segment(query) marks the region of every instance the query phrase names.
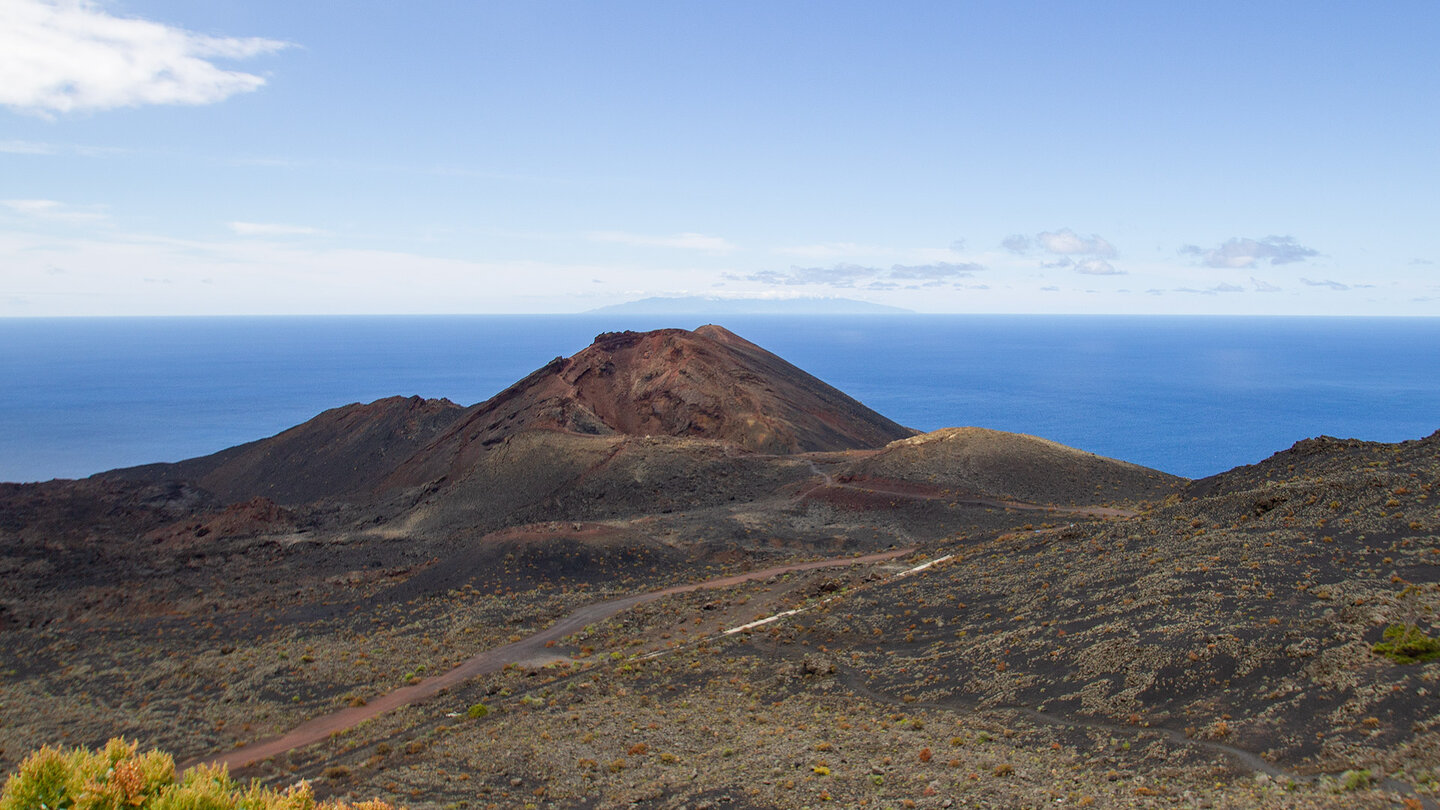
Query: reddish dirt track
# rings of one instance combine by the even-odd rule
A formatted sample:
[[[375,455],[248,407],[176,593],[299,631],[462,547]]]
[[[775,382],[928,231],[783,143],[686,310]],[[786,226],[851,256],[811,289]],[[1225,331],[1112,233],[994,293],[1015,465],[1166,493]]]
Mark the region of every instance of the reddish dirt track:
[[[204,763],[223,763],[233,770],[328,738],[331,734],[351,728],[364,721],[434,695],[442,690],[478,676],[545,654],[547,642],[560,639],[588,625],[615,615],[637,605],[669,595],[705,589],[723,588],[786,573],[885,561],[911,553],[915,548],[911,547],[857,557],[829,559],[784,565],[630,596],[585,606],[560,619],[548,628],[519,641],[479,653],[444,674],[398,689],[376,698],[363,706],[348,708],[307,721],[284,735],[185,763],[185,768]]]

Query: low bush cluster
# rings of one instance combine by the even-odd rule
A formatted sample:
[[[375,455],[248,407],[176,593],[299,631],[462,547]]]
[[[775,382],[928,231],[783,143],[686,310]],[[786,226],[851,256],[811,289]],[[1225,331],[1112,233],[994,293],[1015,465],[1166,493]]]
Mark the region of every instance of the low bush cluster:
[[[113,738],[101,749],[45,747],[31,753],[6,781],[0,796],[0,810],[119,810],[126,807],[142,810],[394,810],[380,800],[357,803],[317,802],[308,784],[302,783],[278,792],[254,782],[243,786],[232,781],[224,765],[195,766],[178,778],[172,756],[156,749],[141,753],[136,743]]]

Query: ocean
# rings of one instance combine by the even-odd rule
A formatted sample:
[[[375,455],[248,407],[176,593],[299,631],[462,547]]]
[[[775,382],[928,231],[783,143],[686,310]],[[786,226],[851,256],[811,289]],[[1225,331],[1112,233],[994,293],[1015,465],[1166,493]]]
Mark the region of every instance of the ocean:
[[[727,316],[721,324],[828,382],[898,422],[921,430],[970,425],[1037,435],[1090,451],[1196,479],[1259,460],[1304,438],[1322,434],[1385,441],[1419,438],[1440,429],[1440,319],[1341,318],[879,315],[875,316]],[[81,477],[112,468],[198,456],[277,433],[331,407],[394,395],[445,397],[465,405],[485,400],[557,355],[574,354],[602,331],[699,326],[704,318],[577,315],[47,319],[0,319],[0,481]]]

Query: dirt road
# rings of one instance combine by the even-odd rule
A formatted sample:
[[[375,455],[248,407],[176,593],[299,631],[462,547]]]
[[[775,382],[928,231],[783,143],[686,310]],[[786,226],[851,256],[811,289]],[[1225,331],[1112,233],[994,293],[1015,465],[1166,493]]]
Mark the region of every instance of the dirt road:
[[[184,769],[202,763],[222,763],[234,769],[318,742],[367,720],[434,695],[442,690],[478,676],[498,671],[508,665],[525,661],[546,653],[546,643],[569,635],[586,626],[616,615],[634,606],[670,595],[705,589],[723,588],[787,573],[886,561],[911,553],[915,548],[902,548],[864,556],[828,559],[778,566],[686,585],[680,585],[585,606],[560,619],[548,628],[519,641],[481,652],[445,673],[387,693],[362,706],[348,708],[307,721],[281,736],[185,763]]]

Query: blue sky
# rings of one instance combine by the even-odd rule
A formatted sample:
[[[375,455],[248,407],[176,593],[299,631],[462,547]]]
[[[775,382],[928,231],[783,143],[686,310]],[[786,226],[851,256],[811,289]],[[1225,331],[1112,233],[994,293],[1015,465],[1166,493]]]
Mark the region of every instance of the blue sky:
[[[268,0],[0,0],[0,316],[308,313],[573,312],[647,296],[846,297],[934,312],[1440,315],[1440,127],[1440,4],[1415,3],[635,2],[272,2]]]

